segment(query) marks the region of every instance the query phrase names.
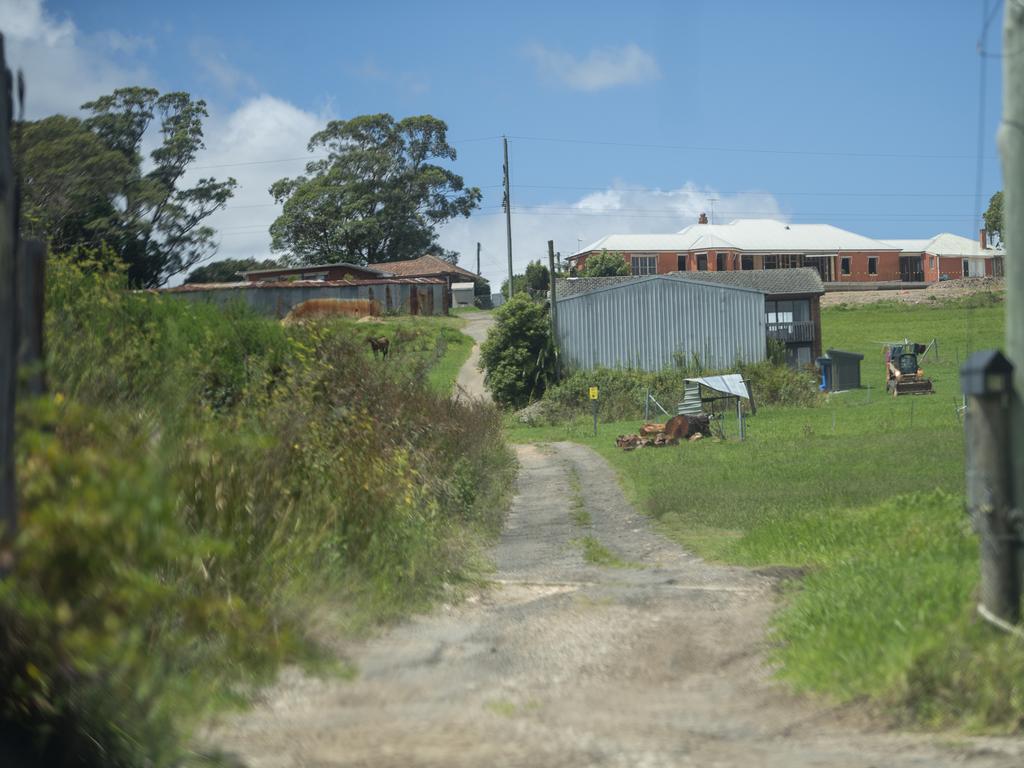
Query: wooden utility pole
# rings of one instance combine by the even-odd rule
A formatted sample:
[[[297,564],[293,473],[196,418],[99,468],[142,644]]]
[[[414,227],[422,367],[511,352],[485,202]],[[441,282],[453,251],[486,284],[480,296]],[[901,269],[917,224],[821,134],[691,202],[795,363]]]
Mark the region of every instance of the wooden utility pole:
[[[1006,298],[1006,355],[1014,366],[1013,392],[1010,398],[1010,434],[1009,438],[1010,464],[1015,508],[1020,512],[1024,507],[1024,57],[1019,53],[1024,45],[1024,6],[1017,0],[1008,0],[1005,5],[1003,44],[1003,76],[1003,118],[999,133],[999,142],[1004,178],[1004,211],[1002,236],[1006,245],[1005,270]]]
[[[556,376],[560,376],[559,366],[558,323],[556,286],[555,258],[553,241],[549,239],[548,244],[550,293],[551,334],[556,363],[555,368]]]
[[[476,244],[476,272],[477,276],[481,276],[481,243],[478,241]]]
[[[511,221],[510,181],[509,176],[508,141],[503,135],[504,162],[503,167],[504,201],[503,203],[506,216],[507,250],[508,262],[508,299],[510,300],[514,294],[513,281],[513,267]]]
[[[14,465],[14,412],[17,381],[18,336],[17,277],[17,193],[10,140],[13,104],[13,80],[5,62],[3,36],[0,34],[0,574],[6,572],[12,564],[9,546],[17,530],[17,516]]]

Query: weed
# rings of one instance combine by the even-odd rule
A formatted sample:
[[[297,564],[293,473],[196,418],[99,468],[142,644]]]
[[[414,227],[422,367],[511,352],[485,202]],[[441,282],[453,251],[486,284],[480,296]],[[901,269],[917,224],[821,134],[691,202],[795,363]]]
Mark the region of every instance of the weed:
[[[579,544],[582,549],[584,560],[590,564],[618,568],[626,568],[634,566],[619,557],[607,548],[592,535],[588,535],[579,540]]]

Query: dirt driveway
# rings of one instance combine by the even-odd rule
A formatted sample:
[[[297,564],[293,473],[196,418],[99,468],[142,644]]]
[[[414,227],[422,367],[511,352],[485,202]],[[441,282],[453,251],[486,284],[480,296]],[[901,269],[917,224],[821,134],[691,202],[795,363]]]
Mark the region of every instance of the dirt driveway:
[[[655,533],[627,503],[608,464],[590,450],[570,443],[519,447],[521,474],[506,529],[493,554],[497,567],[494,587],[464,602],[409,621],[350,651],[360,671],[356,681],[314,680],[294,672],[269,692],[265,705],[222,723],[207,739],[254,767],[315,766],[522,766],[532,768],[555,766],[730,766],[791,768],[805,766],[1019,766],[1024,764],[1024,745],[1016,740],[948,739],[873,730],[859,714],[795,696],[771,680],[764,661],[764,628],[775,601],[775,582],[748,570],[707,565]],[[620,567],[591,565],[584,559],[581,538],[590,536],[620,558]]]
[[[480,344],[486,337],[487,332],[494,322],[493,313],[487,312],[475,312],[462,315],[467,324],[462,328],[462,332],[474,339],[475,344],[469,358],[460,370],[456,382],[457,392],[461,391],[472,397],[480,398],[491,401],[490,393],[485,389],[483,373],[478,370],[480,355]]]

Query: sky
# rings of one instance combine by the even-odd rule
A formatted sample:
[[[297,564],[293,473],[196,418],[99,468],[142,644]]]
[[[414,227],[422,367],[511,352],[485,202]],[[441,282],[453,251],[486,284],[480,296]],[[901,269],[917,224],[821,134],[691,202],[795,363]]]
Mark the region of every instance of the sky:
[[[302,173],[309,137],[331,120],[385,111],[397,118],[427,113],[444,120],[458,157],[451,167],[484,194],[480,211],[441,227],[440,244],[461,253],[460,265],[476,271],[476,243],[481,242],[481,269],[495,288],[507,274],[505,222],[501,209],[502,140],[508,136],[511,174],[513,257],[517,273],[531,260],[546,257],[548,239],[563,256],[609,233],[679,231],[705,211],[719,224],[735,218],[769,216],[793,222],[829,223],[875,238],[925,238],[944,231],[975,237],[988,199],[1002,184],[995,136],[1001,112],[1001,0],[714,1],[612,2],[329,2],[53,0],[0,0],[0,21],[10,66],[25,70],[28,118],[79,113],[79,104],[123,85],[187,91],[207,101],[206,147],[191,176],[235,177],[240,187],[228,207],[208,222],[218,230],[218,258],[272,257],[268,227],[279,212],[267,190],[273,180]]]

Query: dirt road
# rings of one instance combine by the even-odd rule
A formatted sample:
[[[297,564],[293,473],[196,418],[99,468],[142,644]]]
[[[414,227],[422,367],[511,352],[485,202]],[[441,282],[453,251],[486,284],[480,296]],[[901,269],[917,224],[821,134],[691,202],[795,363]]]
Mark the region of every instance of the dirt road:
[[[484,388],[484,376],[478,369],[480,353],[479,345],[485,339],[487,331],[493,323],[493,313],[478,312],[480,313],[468,313],[461,316],[467,321],[461,331],[476,341],[469,358],[460,370],[456,381],[457,391],[461,391],[472,397],[480,398],[490,401],[490,393]]]
[[[776,598],[775,582],[748,570],[707,565],[658,535],[626,502],[609,465],[590,450],[570,443],[519,447],[521,474],[506,529],[493,554],[497,565],[494,587],[466,601],[412,620],[349,652],[361,671],[356,681],[314,680],[294,672],[269,693],[266,704],[221,724],[207,739],[255,768],[306,766],[526,766],[533,768],[552,766],[727,766],[795,768],[806,766],[1020,766],[1024,761],[1021,741],[944,738],[876,731],[862,717],[793,695],[771,680],[764,661],[764,628]],[[613,552],[626,567],[597,566],[586,562],[580,540],[589,535]]]

